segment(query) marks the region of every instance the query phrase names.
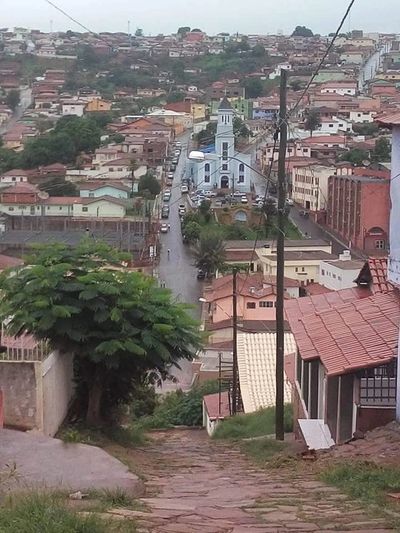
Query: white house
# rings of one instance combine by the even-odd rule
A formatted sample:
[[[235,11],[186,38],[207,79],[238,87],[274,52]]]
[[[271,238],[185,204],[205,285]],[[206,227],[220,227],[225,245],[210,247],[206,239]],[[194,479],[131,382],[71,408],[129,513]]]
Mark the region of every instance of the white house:
[[[79,187],[80,198],[96,198],[106,196],[123,199],[128,199],[130,192],[130,188],[120,183],[108,183],[110,182],[103,183],[96,181],[93,182],[88,182],[82,183]]]
[[[320,270],[319,283],[328,288],[334,290],[348,289],[356,286],[354,280],[356,279],[365,263],[364,261],[352,260],[351,253],[349,250],[345,250],[342,254],[339,255],[339,259],[333,260],[322,261],[320,265]]]
[[[292,66],[288,63],[281,63],[276,66],[273,72],[269,74],[269,79],[273,80],[274,79],[278,77],[280,77],[282,69],[283,70],[288,70],[288,71],[292,70]]]
[[[221,102],[218,111],[218,115],[217,132],[215,138],[215,146],[214,151],[205,154],[205,160],[199,163],[188,161],[188,165],[187,174],[193,182],[195,187],[208,190],[215,189],[229,189],[233,191],[250,192],[252,179],[251,162],[251,155],[247,154],[243,154],[235,151],[235,139],[233,125],[235,114],[226,96]]]
[[[24,183],[28,182],[28,174],[26,170],[18,169],[13,169],[11,170],[6,172],[0,176],[0,183],[2,184],[13,185],[17,183]]]
[[[82,100],[74,99],[70,99],[72,100],[64,100],[62,103],[62,114],[63,116],[70,115],[74,115],[80,117],[84,116],[85,108],[87,104],[88,103]]]
[[[343,118],[333,117],[332,119],[324,118],[320,119],[320,124],[317,132],[322,135],[329,134],[337,134],[341,132],[347,132],[352,133],[352,125],[351,121]]]
[[[355,96],[357,92],[357,82],[353,81],[330,81],[322,84],[320,88],[321,94],[335,94],[345,96]]]
[[[349,115],[351,123],[372,123],[376,114],[376,111],[368,111],[357,110],[353,111],[350,111]]]

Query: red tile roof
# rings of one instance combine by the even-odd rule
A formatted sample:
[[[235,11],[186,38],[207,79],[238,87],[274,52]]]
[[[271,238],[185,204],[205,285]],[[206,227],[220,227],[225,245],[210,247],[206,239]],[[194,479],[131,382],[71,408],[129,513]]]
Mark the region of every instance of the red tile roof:
[[[310,296],[318,295],[333,292],[332,290],[318,283],[309,283],[305,288],[307,295]]]
[[[298,319],[299,326],[296,326],[297,332],[293,331],[302,358],[306,360],[320,358],[329,376],[345,374],[363,368],[378,366],[390,362],[397,354],[400,319],[400,296],[397,289],[389,292],[377,294],[369,297],[352,301],[346,304],[337,306],[326,311],[305,315]]]
[[[375,120],[377,122],[381,125],[386,127],[391,126],[400,126],[400,112],[396,112],[391,114],[379,117],[376,117]]]
[[[393,285],[389,282],[387,277],[388,269],[388,262],[387,258],[368,258],[368,264],[372,279],[372,283],[371,290],[374,294],[378,292],[385,292],[389,291],[393,289]]]

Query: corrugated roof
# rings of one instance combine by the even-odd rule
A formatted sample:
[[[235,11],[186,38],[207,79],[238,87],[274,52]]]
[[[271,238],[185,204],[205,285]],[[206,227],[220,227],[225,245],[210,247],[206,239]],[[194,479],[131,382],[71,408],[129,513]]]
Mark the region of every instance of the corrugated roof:
[[[367,298],[355,299],[346,304],[334,306],[330,309],[308,314],[304,314],[295,320],[289,318],[296,341],[302,358],[306,360],[320,358],[328,375],[338,375],[373,366],[377,366],[390,362],[397,353],[400,318],[400,296],[397,290],[384,293],[376,294]]]
[[[238,363],[241,394],[245,413],[254,412],[261,408],[275,406],[276,384],[276,333],[238,333]],[[295,353],[297,349],[293,335],[290,333],[285,333],[285,356]],[[291,386],[286,374],[285,381],[284,396],[285,402],[291,402]]]

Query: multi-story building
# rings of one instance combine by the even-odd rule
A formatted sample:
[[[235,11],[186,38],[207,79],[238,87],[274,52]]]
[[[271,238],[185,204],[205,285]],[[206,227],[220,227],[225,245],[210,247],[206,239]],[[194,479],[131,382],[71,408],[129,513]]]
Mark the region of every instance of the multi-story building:
[[[381,177],[348,175],[338,175],[329,177],[328,184],[327,225],[344,240],[349,243],[349,248],[353,247],[370,254],[387,251],[388,245],[388,240],[390,205],[390,181]]]
[[[307,166],[302,165],[294,166],[292,170],[292,196],[293,200],[305,209],[315,212],[325,209],[327,205],[328,178],[336,172],[335,167],[329,165],[315,164],[311,164]]]

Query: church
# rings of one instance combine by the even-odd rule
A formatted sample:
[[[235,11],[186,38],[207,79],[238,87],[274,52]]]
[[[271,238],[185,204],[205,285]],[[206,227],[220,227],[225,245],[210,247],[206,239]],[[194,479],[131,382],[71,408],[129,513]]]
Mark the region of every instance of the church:
[[[235,117],[235,113],[226,97],[221,100],[218,111],[218,117],[217,130],[215,138],[215,151],[210,153],[205,153],[205,160],[199,163],[188,161],[188,174],[193,183],[195,188],[207,190],[218,189],[227,190],[227,192],[233,192],[237,191],[245,193],[251,190],[251,181],[252,172],[249,167],[251,164],[251,154],[243,154],[235,151],[235,139],[233,127],[233,122]]]

